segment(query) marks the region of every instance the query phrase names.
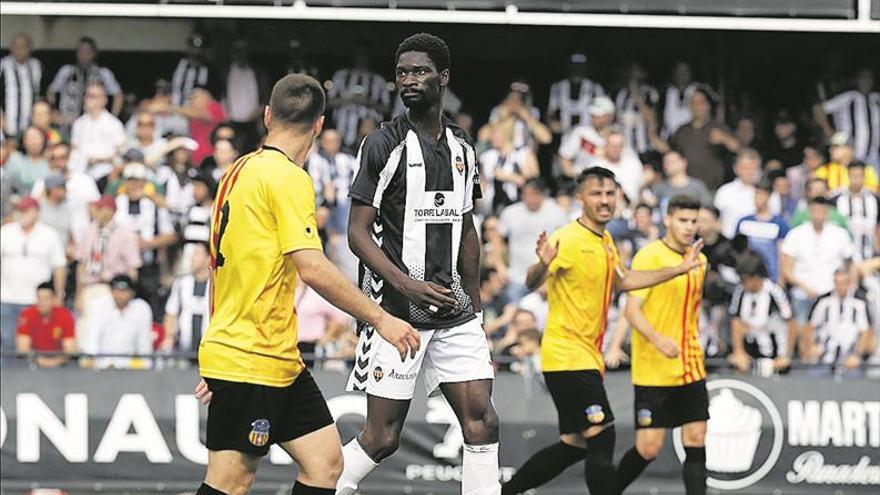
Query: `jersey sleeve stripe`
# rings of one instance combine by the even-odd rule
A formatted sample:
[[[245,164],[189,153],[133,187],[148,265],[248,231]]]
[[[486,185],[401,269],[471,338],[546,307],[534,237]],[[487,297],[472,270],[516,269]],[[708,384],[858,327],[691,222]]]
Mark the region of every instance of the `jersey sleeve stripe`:
[[[689,367],[687,347],[687,318],[691,288],[690,290],[690,271],[686,275],[687,284],[686,286],[685,299],[682,311],[681,336],[681,354],[683,377],[683,382],[687,384],[687,378],[689,371]]]

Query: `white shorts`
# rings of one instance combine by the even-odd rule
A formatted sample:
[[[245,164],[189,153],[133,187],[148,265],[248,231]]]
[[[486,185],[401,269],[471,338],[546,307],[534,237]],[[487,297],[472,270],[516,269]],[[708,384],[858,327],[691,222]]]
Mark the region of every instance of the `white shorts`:
[[[397,400],[409,400],[413,397],[419,370],[424,368],[424,381],[427,394],[431,396],[438,394],[440,384],[487,379],[494,379],[494,370],[486,335],[479,320],[475,318],[461,325],[447,329],[420,330],[421,346],[415,357],[401,361],[399,351],[371,327],[365,327],[359,338],[355,365],[345,389],[349,391],[365,391],[368,395]]]

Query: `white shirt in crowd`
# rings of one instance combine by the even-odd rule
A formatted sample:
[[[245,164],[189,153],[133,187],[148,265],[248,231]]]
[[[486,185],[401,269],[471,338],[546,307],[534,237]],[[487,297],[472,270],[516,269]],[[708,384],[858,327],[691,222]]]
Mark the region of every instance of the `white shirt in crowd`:
[[[514,123],[513,136],[513,146],[517,149],[526,146],[532,147],[533,143],[531,132],[527,123],[521,119],[517,118]],[[500,106],[496,106],[491,110],[489,119],[490,123],[494,123],[498,121],[500,110]],[[529,109],[529,113],[536,119],[540,120],[541,117],[540,110],[536,107],[532,105]]]
[[[120,311],[111,294],[107,294],[94,301],[90,309],[85,338],[82,343],[83,351],[89,354],[119,354],[146,355],[153,353],[152,310],[144,300],[134,298]],[[95,367],[100,369],[109,367],[126,368],[130,367],[130,358],[120,357],[110,357],[95,359]]]
[[[641,161],[633,148],[627,147],[621,154],[620,160],[616,163],[604,159],[597,164],[606,168],[613,172],[624,193],[633,204],[638,203],[639,194],[644,182],[644,173]]]
[[[681,91],[675,85],[669,85],[665,91],[664,106],[662,115],[663,119],[662,123],[665,136],[670,136],[674,134],[676,130],[693,119],[690,108],[690,101],[693,94],[697,87],[696,83],[691,83]]]
[[[0,227],[0,300],[4,303],[27,305],[36,303],[36,289],[39,285],[52,279],[53,269],[64,267],[67,262],[62,241],[54,229],[39,222],[34,225],[30,233],[26,233],[19,222],[12,222]]]
[[[860,160],[865,161],[874,167],[878,167],[877,161],[880,156],[880,93],[872,92],[867,95],[857,90],[850,90],[842,93],[822,103],[823,110],[833,117],[835,131],[847,133],[853,147],[855,156]]]
[[[66,185],[66,201],[71,213],[71,237],[76,244],[80,243],[91,221],[90,214],[90,204],[100,198],[100,192],[93,178],[85,174],[72,172],[67,174]],[[42,197],[45,190],[45,179],[39,179],[34,185],[30,196],[37,198]]]
[[[227,90],[225,103],[228,119],[237,122],[246,122],[251,120],[257,113],[260,107],[258,81],[256,72],[249,66],[240,66],[232,63],[227,76]]]
[[[755,213],[755,186],[746,184],[738,179],[734,180],[721,186],[716,193],[714,202],[714,206],[721,212],[722,234],[730,240],[735,236],[738,222],[744,217]]]
[[[558,152],[560,157],[573,161],[575,170],[578,174],[588,168],[599,164],[599,157],[600,151],[604,148],[606,141],[592,125],[579,125],[575,127],[562,138]]]
[[[197,281],[193,274],[188,274],[174,280],[165,308],[165,314],[177,317],[177,326],[178,348],[182,351],[196,351],[201,339],[208,327],[210,312],[208,292],[210,288],[209,280]]]
[[[567,78],[556,82],[551,86],[548,107],[548,117],[552,119],[558,114],[558,118],[562,125],[564,133],[578,125],[586,125],[590,123],[589,106],[594,99],[605,95],[605,91],[601,85],[585,78],[581,80],[579,87],[573,87],[572,81]],[[575,98],[572,93],[576,94]]]
[[[5,125],[4,132],[10,136],[16,136],[30,124],[32,107],[39,95],[42,72],[41,62],[34,58],[28,58],[23,64],[19,64],[11,54],[0,59],[0,85],[3,89]]]
[[[535,260],[535,243],[541,232],[545,231],[549,234],[567,223],[566,212],[550,199],[545,199],[538,211],[530,211],[523,202],[515,203],[505,208],[500,214],[498,224],[499,233],[508,238],[509,260],[509,268],[508,273],[511,283],[525,284],[525,279],[528,268]]]
[[[482,192],[483,203],[491,210],[497,194],[501,204],[519,201],[519,186],[513,182],[496,181],[496,173],[500,171],[511,173],[521,174],[527,156],[530,150],[524,147],[510,152],[504,157],[498,149],[491,148],[483,152],[479,158],[479,162],[482,167],[482,177],[486,184]],[[500,190],[495,190],[498,185]]]
[[[827,221],[820,232],[816,232],[811,222],[807,222],[791,230],[784,240],[781,246],[781,253],[794,259],[794,272],[800,280],[804,281],[816,294],[823,294],[831,291],[834,286],[834,272],[843,265],[846,260],[852,259],[856,252],[848,231]],[[795,286],[792,290],[792,296],[801,299],[809,299],[801,288]]]
[[[91,177],[97,180],[109,174],[113,167],[109,161],[95,164],[91,166],[88,165],[88,159],[112,156],[118,153],[127,140],[125,129],[121,121],[105,109],[97,118],[93,118],[87,114],[82,115],[74,121],[71,132],[71,142],[72,148],[69,169],[74,172],[88,173]]]

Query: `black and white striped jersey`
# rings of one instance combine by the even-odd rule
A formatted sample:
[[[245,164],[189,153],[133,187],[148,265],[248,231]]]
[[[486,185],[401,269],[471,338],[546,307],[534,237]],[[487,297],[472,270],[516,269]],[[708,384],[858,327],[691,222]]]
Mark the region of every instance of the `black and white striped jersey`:
[[[104,87],[109,96],[114,96],[122,92],[121,88],[112,71],[108,68],[95,65],[84,67],[73,64],[68,64],[61,67],[48,88],[49,92],[58,94],[58,107],[63,119],[71,121],[83,113],[83,106],[86,89],[90,84],[99,83]]]
[[[843,298],[833,291],[819,297],[813,306],[810,315],[810,323],[814,329],[814,339],[822,350],[820,362],[824,364],[834,364],[850,355],[854,350],[861,333],[871,328],[871,322],[868,310],[868,304],[863,291],[851,289]]]
[[[867,94],[854,90],[850,90],[842,93],[822,103],[822,109],[832,116],[835,130],[847,134],[853,147],[855,156],[876,166],[872,161],[880,158],[880,93],[874,92]]]
[[[728,313],[733,317],[739,318],[751,328],[764,328],[775,317],[787,321],[792,318],[792,310],[787,296],[782,288],[768,279],[764,279],[763,285],[758,292],[748,292],[742,285],[738,285],[735,289]]]
[[[619,90],[615,98],[616,118],[630,146],[638,153],[645,153],[651,149],[648,131],[648,123],[640,112],[637,100],[630,92],[628,86]],[[648,85],[644,84],[639,87],[639,93],[649,108],[656,110],[659,100],[659,94],[656,89]]]
[[[210,313],[208,292],[209,280],[199,281],[191,273],[174,280],[165,308],[166,314],[177,317],[177,329],[178,347],[181,351],[190,352],[197,350],[201,339],[208,327]]]
[[[358,127],[361,120],[368,117],[379,123],[383,118],[383,112],[389,108],[390,97],[385,79],[380,75],[368,70],[354,69],[340,69],[333,75],[332,86],[328,92],[329,99],[343,98],[365,97],[375,103],[375,107],[354,103],[347,103],[334,109],[333,118],[336,130],[340,133],[346,146],[355,146],[358,133]]]
[[[39,95],[42,75],[42,68],[40,62],[33,57],[20,64],[11,54],[0,59],[0,99],[5,117],[5,127],[3,131],[9,136],[16,136],[30,124],[32,107]]]
[[[697,88],[697,83],[691,83],[682,90],[671,84],[667,86],[662,96],[660,107],[662,120],[661,124],[664,136],[672,136],[678,128],[686,124],[692,120],[692,116],[690,108],[690,100]]]
[[[549,120],[559,119],[563,128],[563,134],[579,124],[590,124],[589,104],[596,98],[606,94],[601,85],[588,79],[583,79],[577,82],[567,78],[554,83],[551,87],[547,111]]]
[[[504,156],[497,148],[491,148],[481,153],[479,162],[483,168],[482,172],[486,182],[486,189],[483,196],[485,202],[489,204],[492,211],[497,211],[519,200],[520,192],[519,186],[513,182],[506,182],[496,178],[496,174],[501,171],[512,173],[521,174],[523,165],[530,150],[526,147],[513,150]]]
[[[880,218],[880,198],[864,188],[860,193],[854,193],[845,188],[840,195],[833,200],[837,209],[848,221],[848,225],[856,247],[856,257],[863,260],[872,258],[879,252],[876,243],[876,232]]]
[[[459,307],[454,313],[439,316],[431,314],[410,302],[406,295],[387,285],[362,262],[359,271],[362,290],[392,315],[410,322],[417,329],[451,328],[474,318],[470,298],[463,288],[457,266],[462,234],[463,216],[474,209],[474,200],[480,197],[479,175],[473,146],[464,131],[445,118],[443,135],[436,141],[424,135],[414,127],[406,115],[400,115],[366,137],[357,155],[357,169],[350,193],[353,200],[372,206],[378,210],[373,232],[374,240],[393,264],[414,279],[432,282],[452,290]]]
[[[210,69],[203,62],[194,61],[187,57],[183,57],[178,63],[172,76],[171,85],[171,94],[172,104],[176,106],[184,106],[195,87],[207,85],[209,81]]]

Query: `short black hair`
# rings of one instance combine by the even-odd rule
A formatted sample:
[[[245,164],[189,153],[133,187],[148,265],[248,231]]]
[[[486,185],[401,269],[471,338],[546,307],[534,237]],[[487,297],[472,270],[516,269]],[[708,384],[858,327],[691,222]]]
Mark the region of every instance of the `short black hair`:
[[[579,189],[590,177],[594,177],[600,180],[605,179],[609,179],[617,185],[619,185],[616,179],[614,172],[606,168],[598,166],[594,166],[586,169],[578,176],[577,183]]]
[[[646,209],[650,212],[649,213],[653,212],[653,207],[646,203],[642,202],[637,204],[634,210],[636,212],[641,209]]]
[[[862,161],[857,159],[853,159],[850,163],[847,168],[850,169],[858,168],[862,169],[866,168],[866,164]]]
[[[528,187],[539,190],[542,194],[546,194],[548,189],[545,182],[541,179],[537,177],[533,177],[526,180],[522,188],[523,189]]]
[[[48,290],[52,292],[53,294],[55,293],[55,289],[54,285],[51,281],[47,281],[38,285],[36,290],[38,291],[43,290]]]
[[[772,194],[773,188],[773,183],[769,177],[765,177],[756,184],[756,189],[764,191]]]
[[[97,51],[97,45],[95,39],[89,36],[82,36],[78,41],[78,45],[85,44],[86,44],[90,45],[93,50]]]
[[[451,68],[451,58],[448,46],[444,40],[436,36],[426,33],[417,33],[403,40],[399,45],[395,53],[395,65],[403,53],[413,51],[426,53],[435,65],[438,73]]]
[[[325,94],[319,82],[312,77],[304,74],[290,74],[277,81],[273,88],[270,98],[270,105],[273,120],[287,126],[294,126],[303,127],[310,126],[323,115],[325,106]]]
[[[719,209],[713,205],[702,205],[701,208],[709,212],[716,218],[714,219],[719,219],[721,215],[721,213]]]
[[[749,255],[742,258],[735,268],[741,278],[750,277],[765,277],[765,271],[762,261],[755,256]]]
[[[679,194],[672,197],[669,202],[667,208],[667,213],[670,215],[676,211],[681,209],[688,210],[699,210],[703,204],[696,198],[685,194]]]

